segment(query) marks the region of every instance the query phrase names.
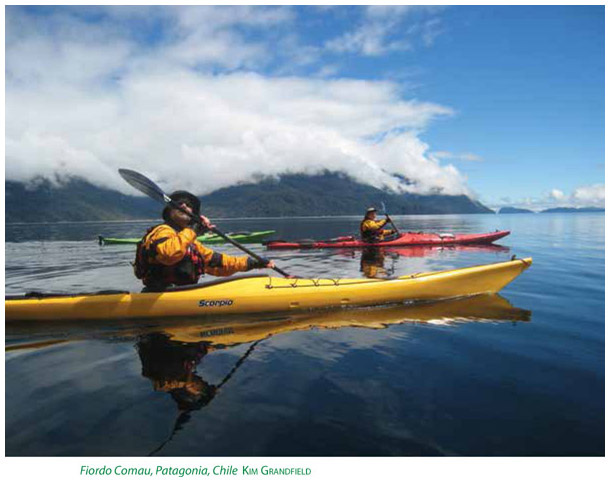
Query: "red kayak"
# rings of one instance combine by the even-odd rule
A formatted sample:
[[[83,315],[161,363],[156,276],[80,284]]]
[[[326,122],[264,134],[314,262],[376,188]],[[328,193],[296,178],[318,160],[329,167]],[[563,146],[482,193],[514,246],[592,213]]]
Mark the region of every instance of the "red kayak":
[[[328,248],[349,248],[372,247],[385,247],[419,245],[449,245],[472,244],[487,244],[492,243],[510,234],[510,231],[496,231],[491,233],[477,234],[426,233],[420,232],[410,232],[402,233],[396,238],[373,243],[366,243],[353,236],[344,236],[323,241],[309,240],[292,241],[274,240],[264,241],[263,243],[269,249],[305,249]]]

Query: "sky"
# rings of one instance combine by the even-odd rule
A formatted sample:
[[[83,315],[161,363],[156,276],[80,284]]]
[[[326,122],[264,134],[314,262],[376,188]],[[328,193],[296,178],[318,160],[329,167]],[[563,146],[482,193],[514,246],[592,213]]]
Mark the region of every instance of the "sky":
[[[58,183],[74,174],[98,185],[136,194],[117,174],[118,167],[136,169],[158,182],[168,191],[185,188],[201,195],[223,187],[285,173],[317,173],[324,169],[343,171],[358,181],[397,192],[465,194],[495,208],[506,205],[539,209],[557,206],[603,206],[605,201],[604,114],[604,6],[237,6],[88,6],[40,7],[6,6],[5,13],[5,179],[30,183],[44,177]]]

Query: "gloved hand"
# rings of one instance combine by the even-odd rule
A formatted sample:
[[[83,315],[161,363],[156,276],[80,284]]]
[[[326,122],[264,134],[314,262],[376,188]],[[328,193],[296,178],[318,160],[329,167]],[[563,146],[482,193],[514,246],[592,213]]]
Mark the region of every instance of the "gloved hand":
[[[190,223],[188,227],[194,230],[199,237],[204,234],[216,226],[211,223],[208,218],[202,215],[200,217],[200,221],[193,219],[191,223]]]
[[[249,257],[247,263],[247,268],[248,270],[255,269],[261,269],[269,267],[273,266],[273,262],[265,258],[261,258],[261,261],[251,257]]]
[[[196,236],[200,236],[204,234],[209,231],[209,228],[202,223],[198,222],[194,219],[189,225],[188,227],[194,231],[198,235]]]

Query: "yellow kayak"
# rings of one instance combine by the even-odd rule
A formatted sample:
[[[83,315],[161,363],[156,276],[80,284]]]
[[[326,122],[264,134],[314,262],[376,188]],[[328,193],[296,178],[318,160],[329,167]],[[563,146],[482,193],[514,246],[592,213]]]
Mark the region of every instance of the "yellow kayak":
[[[5,303],[6,320],[65,320],[124,319],[193,316],[220,316],[236,314],[282,312],[351,306],[367,306],[462,297],[478,294],[498,292],[532,264],[531,258],[526,258],[491,264],[451,270],[408,275],[393,279],[289,279],[258,275],[250,275],[220,279],[188,287],[175,288],[164,292],[150,293],[106,292],[82,294],[45,295],[38,292],[22,296],[7,296]]]

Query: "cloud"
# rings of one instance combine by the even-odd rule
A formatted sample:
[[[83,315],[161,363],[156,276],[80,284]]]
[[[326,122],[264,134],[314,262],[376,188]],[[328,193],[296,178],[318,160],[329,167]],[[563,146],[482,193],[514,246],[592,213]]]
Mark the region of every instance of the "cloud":
[[[416,12],[426,15],[437,12],[440,7],[404,6],[391,5],[389,6],[369,6],[364,9],[362,16],[355,29],[344,33],[326,42],[325,49],[335,53],[355,53],[366,56],[380,56],[392,52],[413,50],[415,42],[420,41],[427,47],[433,46],[434,41],[443,31],[440,18],[436,17],[429,19],[415,19],[406,29],[404,19]]]
[[[335,53],[357,53],[368,56],[378,56],[386,53],[390,51],[401,50],[411,50],[411,45],[407,40],[395,41],[390,43],[385,40],[388,33],[392,28],[394,22],[391,21],[386,23],[379,22],[375,22],[363,25],[355,31],[349,32],[326,43],[326,48]]]
[[[250,40],[244,32],[245,28],[257,30],[267,29],[293,21],[292,11],[285,7],[259,7],[243,6],[230,8],[222,7],[191,7],[169,8],[162,11],[167,15],[175,15],[176,20],[167,34],[171,42],[160,54],[189,66],[213,65],[231,69],[242,67],[251,67],[265,62],[268,54],[265,42]]]
[[[370,5],[365,7],[364,11],[364,15],[366,19],[373,20],[384,20],[396,18],[398,16],[402,16],[408,13],[418,7],[403,5],[382,5],[378,6],[374,5]]]
[[[443,29],[441,25],[441,21],[438,17],[424,22],[422,30],[422,39],[426,47],[431,47],[438,36],[439,37],[443,33]]]
[[[594,184],[577,187],[571,193],[567,194],[560,189],[554,188],[539,197],[529,197],[516,200],[512,200],[509,198],[501,198],[499,205],[490,205],[490,207],[498,208],[504,206],[508,206],[524,208],[535,210],[542,210],[557,207],[573,207],[577,208],[582,207],[605,207],[605,185],[601,184]]]
[[[601,184],[580,186],[574,189],[569,195],[558,189],[553,189],[547,194],[546,199],[551,204],[554,206],[571,207],[588,207],[592,206],[597,207],[603,207],[605,204],[605,185]]]
[[[594,184],[596,185],[583,186],[576,188],[571,196],[575,204],[583,206],[605,206],[605,185],[601,184]]]
[[[442,166],[417,135],[436,119],[454,114],[449,107],[402,98],[401,86],[392,82],[290,76],[276,77],[250,71],[249,66],[265,63],[272,50],[264,34],[272,27],[293,23],[293,10],[282,8],[145,8],[146,15],[136,8],[100,8],[74,14],[75,9],[54,9],[45,17],[7,6],[6,97],[6,179],[24,181],[40,176],[52,179],[75,173],[99,185],[134,194],[115,172],[120,167],[134,168],[161,182],[165,189],[185,188],[200,194],[253,179],[260,174],[275,175],[290,172],[316,173],[324,169],[341,170],[362,182],[399,191],[471,194],[461,173],[453,166]],[[412,180],[408,187],[392,176],[396,173]],[[245,31],[257,38],[253,42]]]
[[[446,151],[437,151],[430,153],[431,157],[441,160],[446,159],[450,159],[460,161],[475,162],[479,162],[483,161],[483,158],[475,154],[471,153],[453,153]]]
[[[564,193],[560,190],[556,189],[552,189],[550,193],[549,192],[549,197],[554,200],[560,201],[565,199],[566,197]]]

